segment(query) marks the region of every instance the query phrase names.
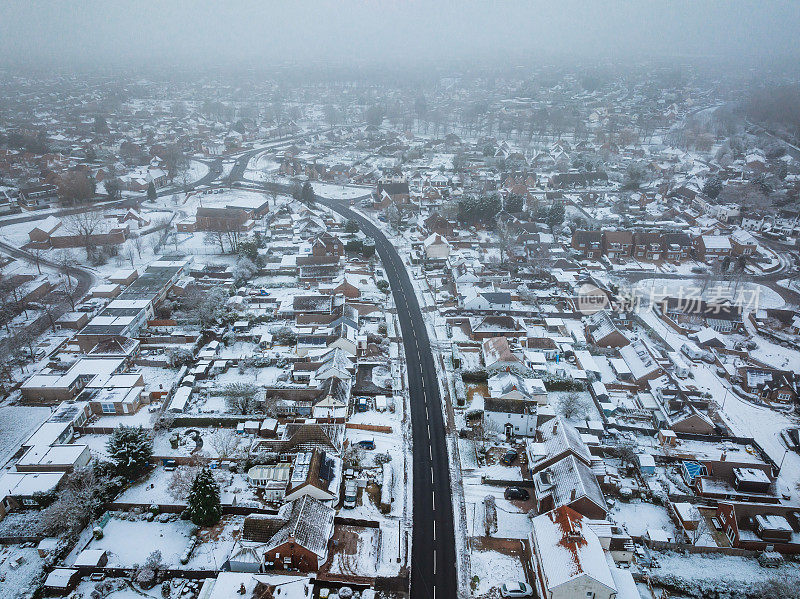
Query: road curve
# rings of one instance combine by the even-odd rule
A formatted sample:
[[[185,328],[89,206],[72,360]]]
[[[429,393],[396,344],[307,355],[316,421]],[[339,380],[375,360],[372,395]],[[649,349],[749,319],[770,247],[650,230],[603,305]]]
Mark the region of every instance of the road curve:
[[[376,250],[381,259],[395,300],[406,358],[410,400],[413,443],[413,518],[411,568],[411,597],[415,599],[436,598],[452,598],[458,596],[453,515],[446,436],[437,372],[426,327],[413,285],[400,255],[384,234],[370,221],[352,210],[343,202],[317,196],[317,202],[358,223],[362,231],[375,240]]]

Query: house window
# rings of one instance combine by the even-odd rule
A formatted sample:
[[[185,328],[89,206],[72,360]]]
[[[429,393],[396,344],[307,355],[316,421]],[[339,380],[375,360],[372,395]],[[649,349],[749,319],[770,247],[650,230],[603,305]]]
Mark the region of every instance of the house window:
[[[34,507],[38,505],[38,504],[35,500],[28,498],[23,498],[22,500],[22,504],[29,507]]]
[[[114,403],[101,403],[101,407],[102,413],[107,414],[115,414],[116,412],[116,408]]]
[[[778,401],[788,401],[791,397],[792,396],[788,393],[782,392],[784,393],[779,393],[777,397]]]

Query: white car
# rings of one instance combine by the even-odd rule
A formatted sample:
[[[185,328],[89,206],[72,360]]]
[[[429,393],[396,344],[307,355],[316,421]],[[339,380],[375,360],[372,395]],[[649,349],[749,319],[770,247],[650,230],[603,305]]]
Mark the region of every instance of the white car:
[[[533,588],[528,584],[524,582],[507,582],[502,584],[500,588],[502,597],[513,598],[523,598],[534,597]]]

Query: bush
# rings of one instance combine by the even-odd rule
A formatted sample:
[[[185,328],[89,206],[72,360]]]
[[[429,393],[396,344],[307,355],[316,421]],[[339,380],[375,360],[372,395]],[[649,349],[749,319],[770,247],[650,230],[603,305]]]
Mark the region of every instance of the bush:
[[[480,383],[487,382],[489,377],[488,372],[484,369],[478,369],[474,370],[468,371],[463,371],[461,376],[464,382],[467,383],[471,382]]]

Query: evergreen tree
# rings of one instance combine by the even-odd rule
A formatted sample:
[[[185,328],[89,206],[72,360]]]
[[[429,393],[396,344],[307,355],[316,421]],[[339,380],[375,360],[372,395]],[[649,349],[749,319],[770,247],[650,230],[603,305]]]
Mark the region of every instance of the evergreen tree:
[[[716,199],[719,195],[722,190],[723,186],[723,182],[717,177],[710,177],[705,183],[702,190],[705,195],[712,199]]]
[[[151,180],[148,185],[147,192],[146,196],[148,201],[155,201],[157,197],[157,194],[156,189],[153,182]]]
[[[197,475],[191,486],[188,498],[188,511],[191,521],[198,526],[211,526],[217,523],[223,514],[220,500],[219,487],[213,478],[211,471],[207,468],[203,468]]]
[[[315,193],[313,187],[309,181],[306,181],[302,187],[300,200],[307,205],[311,205],[315,203],[316,199]]]
[[[524,199],[521,195],[514,193],[510,193],[505,200],[504,207],[505,210],[510,213],[517,213],[522,212],[524,204]]]
[[[112,434],[107,443],[108,454],[115,467],[115,473],[129,479],[137,478],[146,471],[153,449],[153,443],[148,431],[141,426],[135,427],[120,425]]]
[[[559,202],[553,202],[548,212],[546,221],[548,226],[553,229],[563,223],[565,215],[565,207],[563,203]]]

